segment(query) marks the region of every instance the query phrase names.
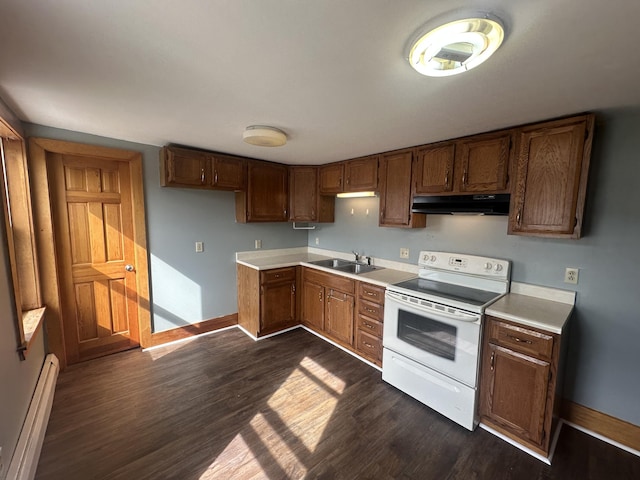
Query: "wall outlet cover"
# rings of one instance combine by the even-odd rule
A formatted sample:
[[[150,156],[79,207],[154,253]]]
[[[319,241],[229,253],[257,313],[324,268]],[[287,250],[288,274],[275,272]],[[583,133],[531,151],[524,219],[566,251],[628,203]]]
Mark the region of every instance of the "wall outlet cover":
[[[409,249],[407,248],[400,248],[400,258],[409,258]]]
[[[255,241],[255,249],[261,249],[262,247],[262,241],[257,239]]]
[[[573,284],[578,284],[579,268],[567,267],[565,270],[564,282],[566,283]]]

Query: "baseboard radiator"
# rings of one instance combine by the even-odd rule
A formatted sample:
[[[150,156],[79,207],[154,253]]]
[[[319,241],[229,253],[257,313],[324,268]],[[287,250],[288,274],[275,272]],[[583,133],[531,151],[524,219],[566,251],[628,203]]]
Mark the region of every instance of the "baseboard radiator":
[[[35,476],[39,458],[52,405],[59,368],[59,361],[55,355],[49,354],[46,358],[37,383],[17,445],[10,464],[7,476],[7,480],[32,480]]]

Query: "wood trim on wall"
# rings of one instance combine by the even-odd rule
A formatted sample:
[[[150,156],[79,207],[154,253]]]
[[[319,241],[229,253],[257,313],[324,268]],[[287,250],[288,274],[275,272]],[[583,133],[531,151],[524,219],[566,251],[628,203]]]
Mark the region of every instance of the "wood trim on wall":
[[[161,332],[155,333],[151,333],[146,344],[142,346],[146,348],[184,339],[201,334],[210,332],[238,324],[238,314],[234,313],[228,315],[207,320],[197,323],[187,325]]]
[[[589,430],[635,450],[640,451],[640,426],[635,425],[611,416],[570,401],[566,400],[563,402],[562,419]]]

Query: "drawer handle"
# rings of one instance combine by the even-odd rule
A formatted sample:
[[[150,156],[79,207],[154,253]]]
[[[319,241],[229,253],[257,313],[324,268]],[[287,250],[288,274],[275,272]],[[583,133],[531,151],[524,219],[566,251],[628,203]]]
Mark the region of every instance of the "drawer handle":
[[[496,352],[492,352],[490,359],[490,368],[493,372],[494,369],[495,353]]]
[[[365,306],[365,310],[368,312],[372,313],[376,313],[376,310],[366,307]]]
[[[530,340],[522,339],[518,337],[511,335],[507,334],[507,337],[519,343],[533,344],[534,343]]]
[[[370,329],[374,329],[374,327],[370,324],[366,322],[364,322],[363,325],[368,328]]]
[[[366,295],[371,296],[377,296],[372,292],[368,291],[367,290]]]
[[[367,342],[363,342],[366,347],[371,348],[373,349],[374,347],[373,345]]]

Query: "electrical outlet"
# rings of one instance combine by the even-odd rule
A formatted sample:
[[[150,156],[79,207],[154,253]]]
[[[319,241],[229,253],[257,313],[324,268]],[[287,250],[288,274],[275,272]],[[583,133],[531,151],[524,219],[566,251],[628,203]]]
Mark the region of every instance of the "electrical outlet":
[[[564,282],[566,283],[573,284],[577,284],[578,282],[579,269],[577,268],[567,267],[565,270]]]
[[[315,245],[319,245],[320,244],[320,240],[319,237],[315,237]]]
[[[256,239],[255,242],[255,249],[261,249],[262,247],[262,241],[258,239]]]
[[[195,242],[195,251],[196,253],[200,253],[203,252],[203,242],[199,241]]]
[[[409,258],[409,249],[407,248],[400,248],[400,258]]]

